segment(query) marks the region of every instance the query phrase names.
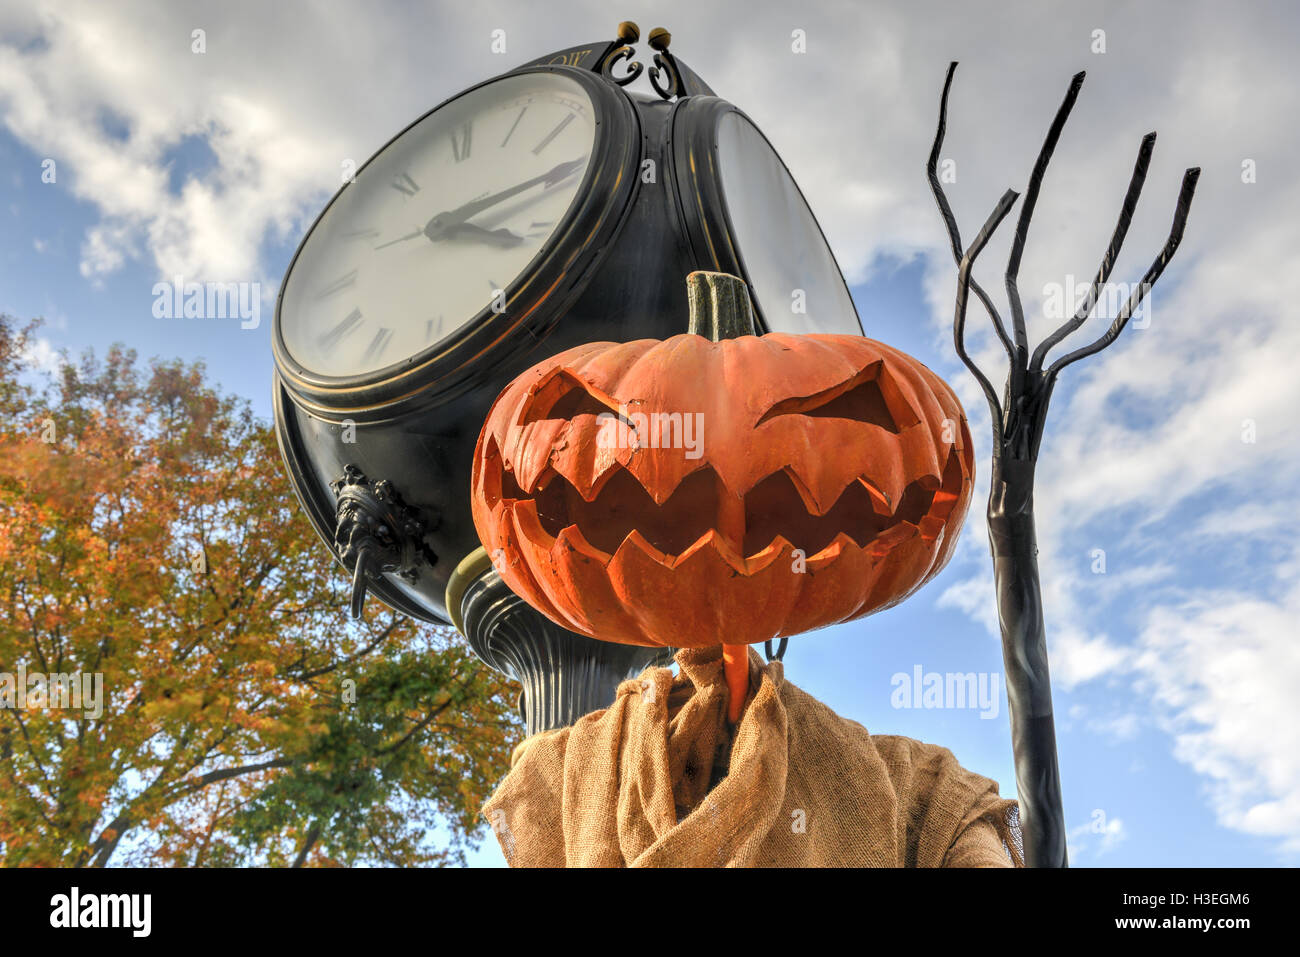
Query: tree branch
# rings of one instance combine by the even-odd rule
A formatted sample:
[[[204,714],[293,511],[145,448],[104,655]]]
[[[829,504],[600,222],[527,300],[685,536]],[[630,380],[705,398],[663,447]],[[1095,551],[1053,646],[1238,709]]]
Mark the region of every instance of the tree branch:
[[[317,842],[321,833],[322,826],[319,820],[315,820],[311,825],[292,865],[293,868],[300,868],[304,866],[308,854],[311,849]]]

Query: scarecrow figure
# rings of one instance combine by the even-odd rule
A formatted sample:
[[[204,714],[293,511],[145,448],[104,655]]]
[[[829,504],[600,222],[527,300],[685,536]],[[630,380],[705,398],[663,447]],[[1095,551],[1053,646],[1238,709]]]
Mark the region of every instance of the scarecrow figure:
[[[887,346],[859,336],[770,334],[756,338],[745,283],[732,275],[698,272],[689,275],[690,333],[667,340],[582,345],[536,365],[503,391],[480,434],[474,470],[474,517],[485,546],[511,589],[567,629],[607,641],[678,646],[679,675],[654,667],[620,686],[613,706],[525,740],[513,755],[512,771],[485,809],[512,863],[523,865],[1007,866],[1020,861],[1013,802],[999,797],[996,783],[962,769],[949,751],[902,737],[873,736],[786,681],[780,659],[765,663],[747,645],[862,616],[901,601],[944,567],[972,495],[973,452],[961,405],[946,384],[923,365]],[[700,414],[705,426],[701,457],[642,433],[649,424]]]

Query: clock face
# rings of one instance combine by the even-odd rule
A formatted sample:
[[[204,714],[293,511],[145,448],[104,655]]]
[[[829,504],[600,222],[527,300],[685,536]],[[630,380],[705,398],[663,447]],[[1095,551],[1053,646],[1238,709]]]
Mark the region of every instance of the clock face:
[[[335,198],[302,245],[283,289],[278,315],[284,348],[300,366],[322,376],[351,377],[376,372],[433,347],[472,323],[487,309],[503,311],[507,290],[549,242],[574,204],[595,146],[596,119],[593,101],[578,82],[557,73],[537,73],[506,77],[466,93],[428,115],[382,149]]]
[[[716,157],[732,229],[732,239],[741,259],[758,308],[769,330],[801,334],[818,332],[862,335],[861,326],[846,286],[818,224],[785,165],[755,126],[735,111],[723,113],[718,122]]]

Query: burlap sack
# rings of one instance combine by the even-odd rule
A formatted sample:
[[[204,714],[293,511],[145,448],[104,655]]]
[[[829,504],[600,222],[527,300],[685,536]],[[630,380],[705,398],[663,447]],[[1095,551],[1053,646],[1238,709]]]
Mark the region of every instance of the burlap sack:
[[[861,724],[841,717],[785,679],[781,662],[765,663],[750,649],[751,699],[733,733],[726,720],[727,691],[719,647],[679,652],[680,675],[654,667],[620,686],[614,704],[566,728],[530,736],[514,750],[511,772],[483,809],[511,866],[1013,866],[1021,864],[1014,801],[999,798],[997,783],[963,769],[949,750],[898,736],[871,736]]]

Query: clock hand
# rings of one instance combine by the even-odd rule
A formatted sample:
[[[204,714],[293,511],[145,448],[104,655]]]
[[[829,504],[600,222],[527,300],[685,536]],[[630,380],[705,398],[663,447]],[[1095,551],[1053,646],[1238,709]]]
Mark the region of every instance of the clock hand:
[[[547,198],[551,194],[546,191],[534,191],[514,198],[501,204],[493,209],[482,213],[475,217],[475,222],[487,228],[496,227],[516,218],[531,206]]]
[[[506,229],[489,230],[467,222],[449,224],[434,237],[434,241],[459,238],[479,240],[490,244],[508,248],[523,244],[524,238]],[[373,247],[377,250],[424,235],[423,230],[416,230],[410,233]]]
[[[374,247],[375,250],[380,249],[424,235],[423,230],[418,229],[410,233]]]
[[[433,241],[439,238],[439,234],[450,227],[461,223],[480,212],[528,189],[539,184],[550,187],[566,178],[581,167],[587,157],[580,158],[559,164],[551,170],[509,188],[465,204],[453,210],[440,213],[431,218],[424,228],[424,234]]]
[[[524,243],[524,238],[506,229],[488,230],[471,223],[462,222],[453,224],[447,227],[435,237],[435,241],[450,239],[474,239],[505,248],[510,248]]]

